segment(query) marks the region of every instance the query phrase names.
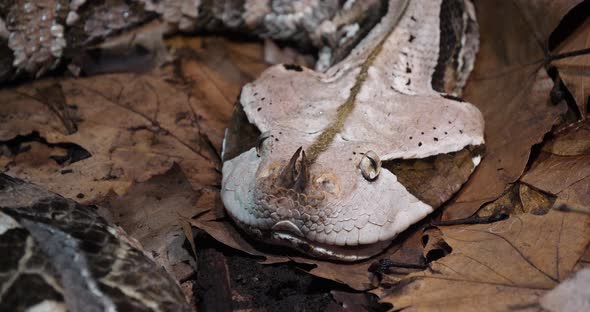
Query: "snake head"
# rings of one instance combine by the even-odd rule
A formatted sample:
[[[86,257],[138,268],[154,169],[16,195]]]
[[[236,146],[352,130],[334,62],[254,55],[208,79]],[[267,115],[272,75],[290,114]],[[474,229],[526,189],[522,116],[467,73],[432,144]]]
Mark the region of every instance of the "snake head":
[[[234,222],[251,237],[266,243],[289,246],[311,256],[344,261],[354,261],[371,257],[386,248],[398,234],[424,218],[457,192],[479,163],[484,129],[483,116],[475,106],[449,94],[458,95],[472,68],[477,45],[477,30],[470,5],[457,0],[459,8],[446,15],[440,1],[427,2],[390,0],[386,16],[344,60],[323,72],[291,66],[277,65],[269,68],[255,81],[243,87],[224,141],[221,196],[227,212]],[[452,33],[435,32],[440,28],[441,18],[456,19]]]

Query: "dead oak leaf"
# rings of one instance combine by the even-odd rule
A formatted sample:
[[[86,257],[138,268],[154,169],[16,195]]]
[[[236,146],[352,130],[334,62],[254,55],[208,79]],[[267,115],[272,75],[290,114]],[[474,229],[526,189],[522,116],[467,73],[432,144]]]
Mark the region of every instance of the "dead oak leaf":
[[[488,224],[449,226],[440,228],[444,239],[452,248],[452,253],[432,263],[429,270],[411,274],[385,293],[381,301],[393,304],[395,309],[437,310],[467,310],[476,308],[483,311],[495,311],[537,306],[540,297],[568,276],[590,241],[590,217],[553,210],[545,215],[539,216],[527,214],[512,217],[504,221]]]
[[[531,146],[542,141],[543,136],[557,123],[567,108],[563,102],[555,105],[550,102],[549,96],[554,84],[544,69],[544,49],[549,36],[566,13],[581,1],[503,1],[481,0],[475,2],[480,30],[480,48],[474,70],[464,92],[464,97],[479,108],[484,116],[486,128],[486,154],[479,167],[470,180],[444,211],[443,220],[468,218],[483,204],[493,200],[505,191],[507,184],[515,182],[523,172],[529,158]]]

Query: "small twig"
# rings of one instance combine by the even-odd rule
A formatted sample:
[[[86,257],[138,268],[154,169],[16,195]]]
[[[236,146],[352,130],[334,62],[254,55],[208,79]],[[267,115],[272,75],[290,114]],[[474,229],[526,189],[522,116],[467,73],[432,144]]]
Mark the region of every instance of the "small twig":
[[[581,209],[574,208],[564,204],[558,205],[560,206],[555,207],[555,210],[566,212],[570,212],[582,214],[590,215],[590,211]]]
[[[552,61],[553,61],[570,57],[580,56],[581,55],[590,54],[590,48],[586,48],[584,49],[576,50],[557,54],[548,56],[546,62],[548,63]]]
[[[505,213],[500,213],[500,214],[483,217],[474,216],[472,217],[461,219],[444,221],[432,222],[431,225],[434,226],[448,226],[453,225],[476,224],[486,224],[504,220],[510,216]]]

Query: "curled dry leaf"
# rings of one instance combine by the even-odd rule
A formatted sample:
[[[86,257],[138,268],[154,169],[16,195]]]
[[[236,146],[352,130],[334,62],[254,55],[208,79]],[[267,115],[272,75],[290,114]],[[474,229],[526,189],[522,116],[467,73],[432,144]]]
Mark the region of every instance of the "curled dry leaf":
[[[541,296],[554,287],[569,274],[590,241],[590,217],[553,210],[542,216],[528,214],[513,216],[506,220],[490,224],[464,225],[441,227],[443,238],[453,249],[452,253],[430,264],[429,270],[410,274],[391,289],[386,291],[381,301],[394,304],[394,309],[410,308],[420,310],[440,309],[445,310],[467,310],[476,308],[480,311],[503,311],[513,308],[538,306],[538,301]]]
[[[480,28],[481,44],[474,70],[464,92],[464,98],[473,103],[482,111],[486,124],[486,154],[480,166],[460,193],[454,199],[444,212],[443,219],[462,219],[470,216],[486,202],[492,201],[505,191],[507,184],[515,182],[523,172],[529,158],[531,146],[541,141],[544,136],[560,118],[566,110],[566,103],[552,104],[549,99],[550,92],[554,84],[546,73],[543,62],[545,58],[543,48],[552,32],[566,13],[581,1],[503,1],[481,0],[475,2]],[[499,19],[506,22],[498,23]]]

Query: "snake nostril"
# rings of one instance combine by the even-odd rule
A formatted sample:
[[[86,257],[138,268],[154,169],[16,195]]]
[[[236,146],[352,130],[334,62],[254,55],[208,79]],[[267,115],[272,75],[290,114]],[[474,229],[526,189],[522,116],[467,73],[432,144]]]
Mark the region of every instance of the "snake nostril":
[[[329,177],[323,176],[318,177],[315,182],[319,185],[321,189],[331,194],[335,194],[338,190],[338,187]]]

